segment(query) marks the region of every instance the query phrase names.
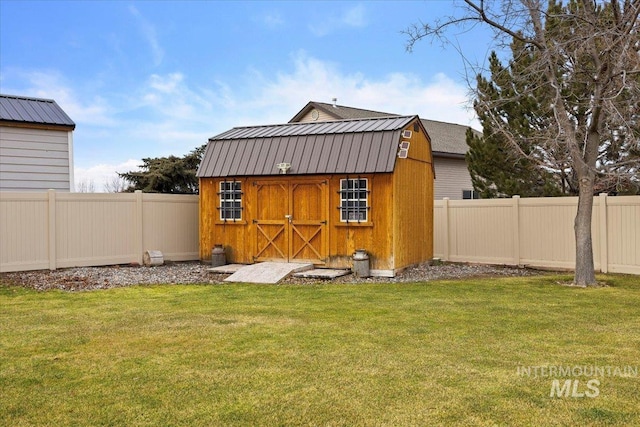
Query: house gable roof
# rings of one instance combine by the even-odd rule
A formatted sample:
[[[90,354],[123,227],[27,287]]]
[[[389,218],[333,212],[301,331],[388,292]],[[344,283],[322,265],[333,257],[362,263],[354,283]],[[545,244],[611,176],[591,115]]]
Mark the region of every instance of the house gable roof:
[[[33,98],[20,96],[4,95],[0,95],[0,121],[26,124],[64,126],[71,129],[75,129],[75,124],[54,100],[48,99]]]
[[[291,167],[287,173],[292,175],[313,174],[357,174],[387,172],[393,171],[397,154],[400,132],[415,120],[419,120],[418,116],[393,116],[391,117],[304,123],[289,123],[280,125],[239,127],[210,138],[197,174],[198,177],[225,177],[275,175],[279,173],[277,163],[290,163]]]
[[[298,122],[313,109],[319,110],[334,118],[336,120],[351,119],[368,118],[383,117],[400,116],[396,114],[389,113],[343,106],[335,104],[331,104],[311,101],[290,120],[289,123]]]
[[[468,149],[466,142],[466,132],[469,127],[462,125],[431,120],[421,119],[423,125],[431,138],[432,149],[435,156],[463,158]],[[290,123],[299,121],[314,109],[317,109],[338,120],[343,119],[348,119],[397,116],[394,114],[343,106],[311,101],[291,119]],[[472,129],[473,132],[481,133]]]

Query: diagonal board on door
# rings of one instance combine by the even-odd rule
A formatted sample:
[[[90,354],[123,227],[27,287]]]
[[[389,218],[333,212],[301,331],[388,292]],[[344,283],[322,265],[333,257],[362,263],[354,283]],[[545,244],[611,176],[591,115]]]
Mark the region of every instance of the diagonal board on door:
[[[328,207],[327,180],[302,180],[289,178],[285,179],[258,181],[254,183],[256,202],[256,217],[253,221],[255,228],[256,243],[254,261],[310,262],[316,264],[323,264],[327,256],[328,240],[327,227]]]

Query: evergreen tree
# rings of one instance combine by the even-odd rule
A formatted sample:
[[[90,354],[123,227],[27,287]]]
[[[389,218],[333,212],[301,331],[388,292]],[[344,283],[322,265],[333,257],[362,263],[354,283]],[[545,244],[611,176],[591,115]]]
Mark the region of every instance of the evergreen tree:
[[[484,130],[482,137],[468,131],[466,140],[469,148],[466,158],[474,188],[482,198],[509,197],[515,195],[534,197],[579,195],[579,186],[575,171],[571,166],[571,155],[563,144],[548,144],[549,135],[556,127],[552,88],[529,70],[539,59],[540,51],[529,48],[519,38],[514,38],[511,48],[512,58],[507,67],[502,65],[494,51],[489,58],[490,79],[478,74],[474,107]],[[640,149],[637,145],[637,126],[621,121],[619,115],[611,115],[602,119],[603,123],[600,134],[599,155],[595,173],[594,194],[605,192],[611,194],[640,194],[640,174],[637,169]],[[589,118],[589,106],[581,104],[576,94],[584,92],[585,81],[573,81],[562,88],[564,100],[575,105],[573,112],[576,124]],[[559,31],[568,25],[550,18],[547,22],[550,31]],[[632,108],[640,107],[640,101],[627,99],[626,103]],[[565,71],[566,63],[557,65],[556,73],[560,76]],[[621,98],[629,97],[628,93],[623,90],[617,95]],[[509,136],[504,132],[505,128],[509,129]],[[629,78],[637,80],[637,75]],[[497,117],[501,123],[495,123]]]
[[[117,174],[131,184],[126,191],[131,192],[138,190],[145,192],[156,193],[197,194],[199,190],[198,180],[196,173],[206,146],[206,144],[193,150],[188,154],[182,157],[173,156],[154,158],[144,158],[142,166],[140,164],[141,171],[134,171]]]
[[[544,86],[533,80],[522,80],[513,75],[527,69],[533,60],[533,52],[517,39],[511,45],[513,57],[507,68],[502,65],[494,51],[489,58],[491,78],[487,79],[482,75],[478,75],[477,80],[478,99],[473,104],[483,128],[483,135],[479,136],[471,131],[467,132],[466,140],[470,149],[466,155],[467,163],[474,188],[482,198],[510,197],[514,195],[525,197],[538,197],[577,194],[575,182],[567,178],[570,171],[543,152],[533,139],[549,123],[553,113],[549,107],[551,99],[544,92]],[[518,150],[514,150],[503,134],[496,130],[492,120],[499,116],[504,122],[519,138]],[[492,104],[491,112],[485,107]],[[526,98],[519,95],[526,93]]]

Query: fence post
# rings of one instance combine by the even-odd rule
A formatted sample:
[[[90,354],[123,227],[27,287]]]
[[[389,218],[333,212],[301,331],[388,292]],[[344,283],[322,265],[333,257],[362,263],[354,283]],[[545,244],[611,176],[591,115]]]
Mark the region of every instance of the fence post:
[[[49,268],[51,270],[56,270],[57,266],[57,259],[56,248],[57,244],[56,239],[57,239],[56,232],[56,192],[52,189],[48,189],[48,246]]]
[[[135,190],[136,202],[136,240],[135,244],[136,252],[136,261],[139,265],[143,265],[143,253],[144,249],[143,234],[143,195],[141,190]]]
[[[608,226],[607,221],[607,193],[600,193],[599,196],[599,216],[600,222],[599,226],[600,248],[600,269],[602,273],[608,273]]]
[[[519,218],[519,204],[520,196],[515,194],[512,198],[513,204],[513,251],[514,265],[520,265],[520,241]]]
[[[443,221],[444,225],[443,258],[444,261],[449,261],[450,252],[449,243],[450,234],[449,215],[449,197],[444,197],[443,200]]]

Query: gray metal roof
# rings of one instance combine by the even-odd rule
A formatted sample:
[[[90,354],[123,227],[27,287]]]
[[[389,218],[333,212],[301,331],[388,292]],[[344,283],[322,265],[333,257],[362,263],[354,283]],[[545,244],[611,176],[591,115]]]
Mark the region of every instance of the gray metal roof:
[[[279,173],[276,163],[290,163],[291,167],[287,173],[292,175],[309,174],[331,174],[335,173],[356,174],[383,172],[393,172],[401,130],[419,117],[415,116],[397,116],[381,118],[305,123],[293,123],[278,125],[234,128],[210,139],[198,171],[197,177],[225,177],[275,175]]]
[[[75,124],[54,100],[7,95],[0,94],[0,120],[6,121],[37,124],[68,126],[75,128]]]
[[[421,119],[423,125],[427,131],[431,139],[431,143],[434,156],[443,155],[447,156],[450,155],[461,157],[468,151],[468,147],[466,143],[466,130],[470,127],[462,125],[425,119]],[[337,119],[347,119],[396,116],[395,114],[387,113],[356,108],[311,101],[299,112],[291,119],[291,122],[296,122],[314,108],[318,109]],[[472,130],[478,134],[482,133]]]

